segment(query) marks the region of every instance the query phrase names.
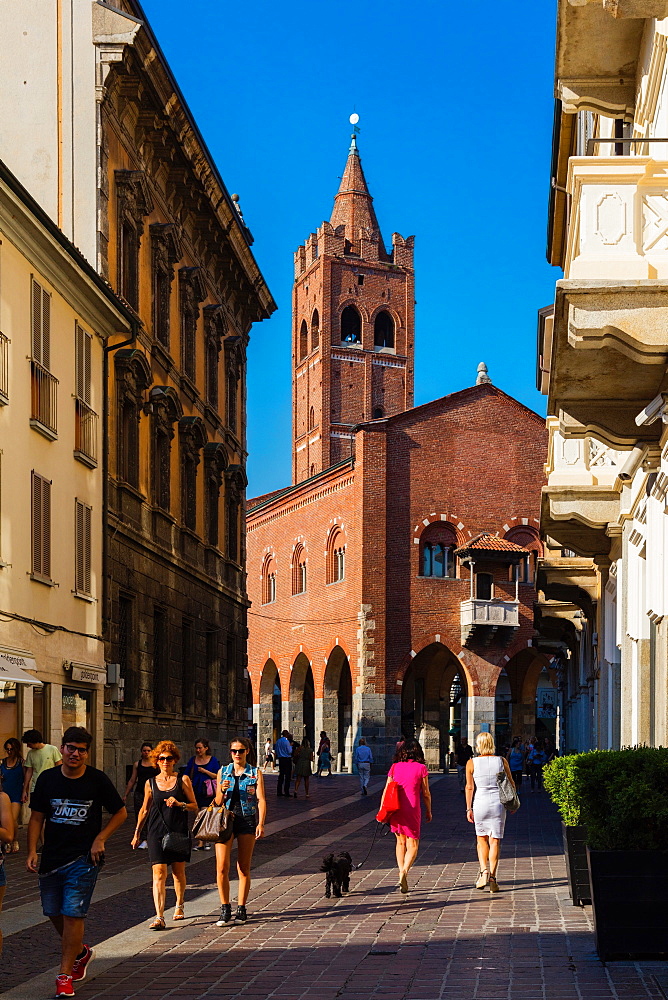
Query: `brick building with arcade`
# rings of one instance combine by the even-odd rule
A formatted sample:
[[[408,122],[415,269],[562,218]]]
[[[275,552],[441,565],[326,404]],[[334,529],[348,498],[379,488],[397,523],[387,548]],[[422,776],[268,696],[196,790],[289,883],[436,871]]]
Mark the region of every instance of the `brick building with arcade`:
[[[365,735],[381,768],[390,760],[401,731],[418,733],[431,768],[441,767],[455,730],[471,737],[486,722],[500,739],[550,729],[550,720],[536,719],[536,689],[553,689],[549,660],[534,647],[535,564],[542,553],[538,525],[547,436],[543,419],[493,385],[482,364],[475,385],[413,408],[414,316],[413,239],[394,234],[389,252],[382,239],[354,135],[332,215],[296,252],[293,309],[293,484],[247,502],[247,550],[249,610],[249,669],[259,744],[285,726],[299,738],[327,731],[343,766],[349,766],[353,747]]]

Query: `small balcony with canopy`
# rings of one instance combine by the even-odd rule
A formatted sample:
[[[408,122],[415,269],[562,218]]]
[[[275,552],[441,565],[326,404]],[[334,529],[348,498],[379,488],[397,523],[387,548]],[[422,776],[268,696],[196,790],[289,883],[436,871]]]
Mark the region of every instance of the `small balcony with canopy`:
[[[530,562],[531,554],[529,550],[489,532],[482,532],[474,537],[465,545],[457,549],[455,554],[459,559],[462,566],[468,566],[470,575],[470,597],[461,602],[461,642],[465,645],[474,639],[487,646],[494,642],[506,645],[519,625],[519,582],[530,582]],[[514,598],[510,596],[514,587]]]

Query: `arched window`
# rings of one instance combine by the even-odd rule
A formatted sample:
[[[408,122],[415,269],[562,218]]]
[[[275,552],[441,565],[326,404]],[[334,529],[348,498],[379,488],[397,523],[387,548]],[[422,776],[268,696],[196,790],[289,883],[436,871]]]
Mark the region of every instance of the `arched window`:
[[[310,469],[310,476],[314,476],[315,474],[315,464],[311,464]]]
[[[311,350],[316,349],[319,345],[319,314],[317,308],[313,313],[311,321]]]
[[[304,319],[301,324],[299,338],[299,361],[303,360],[306,356],[308,352],[308,333],[306,321]]]
[[[493,577],[492,573],[480,572],[475,574],[476,594],[476,599],[481,600],[491,600],[493,596]]]
[[[306,590],[306,575],[307,571],[306,564],[306,554],[302,544],[298,543],[294,550],[292,564],[292,595],[304,593]]]
[[[273,603],[276,599],[276,567],[274,557],[268,554],[265,558],[262,571],[262,604],[268,604]]]
[[[516,566],[511,567],[509,577],[513,581],[517,578],[519,583],[532,584],[535,579],[537,559],[542,556],[542,545],[537,532],[529,526],[512,527],[506,534],[505,538],[517,545],[528,550],[528,555]]]
[[[382,311],[375,317],[374,330],[374,343],[375,347],[381,348],[385,347],[390,348],[394,348],[395,338],[394,322],[390,314],[386,311]]]
[[[420,576],[447,579],[454,579],[456,575],[456,561],[454,553],[457,546],[457,537],[454,527],[448,523],[438,521],[430,525],[424,530],[420,539]]]
[[[139,489],[139,408],[135,401],[127,396],[121,400],[120,419],[120,430],[118,448],[119,477],[132,486]]]
[[[346,548],[345,539],[342,531],[335,527],[330,534],[327,549],[327,571],[326,575],[328,584],[339,582],[345,578],[345,556]]]
[[[311,406],[309,412],[309,418],[308,427],[309,431],[314,429],[316,425],[315,411],[313,406]]]
[[[373,410],[373,419],[380,419],[384,417],[384,411],[382,407],[375,407]]]
[[[361,343],[361,318],[357,309],[353,305],[345,307],[341,315],[341,343],[353,343],[357,344]]]

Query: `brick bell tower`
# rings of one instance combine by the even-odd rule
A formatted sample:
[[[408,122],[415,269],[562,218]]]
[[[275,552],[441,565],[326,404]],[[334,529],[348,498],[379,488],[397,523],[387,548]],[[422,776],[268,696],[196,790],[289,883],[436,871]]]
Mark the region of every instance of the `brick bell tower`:
[[[293,482],[298,483],[348,457],[354,444],[353,428],[359,423],[396,414],[413,406],[414,352],[414,305],[413,236],[405,238],[394,232],[391,252],[385,248],[363,171],[355,134],[353,134],[345,169],[330,218],[295,252],[295,279],[293,293]]]

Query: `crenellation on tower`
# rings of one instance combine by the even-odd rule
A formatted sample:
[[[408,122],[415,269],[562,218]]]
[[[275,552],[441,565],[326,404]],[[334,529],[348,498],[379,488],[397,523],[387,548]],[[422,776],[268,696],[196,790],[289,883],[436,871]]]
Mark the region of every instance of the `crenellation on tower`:
[[[413,236],[405,238],[394,232],[390,251],[385,247],[354,138],[329,222],[325,220],[295,253],[295,281],[293,291],[293,479],[296,484],[350,456],[354,439],[353,428],[362,422],[396,414],[412,406],[414,318]]]

